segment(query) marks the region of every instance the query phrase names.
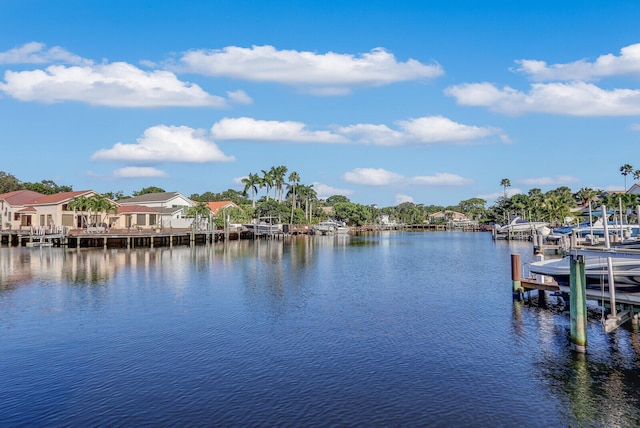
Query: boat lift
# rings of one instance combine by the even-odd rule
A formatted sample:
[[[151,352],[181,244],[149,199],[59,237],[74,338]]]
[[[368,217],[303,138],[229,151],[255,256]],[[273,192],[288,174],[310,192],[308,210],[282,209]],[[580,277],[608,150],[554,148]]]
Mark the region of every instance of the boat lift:
[[[609,297],[611,312],[603,322],[605,332],[610,333],[633,317],[632,322],[638,323],[638,314],[632,314],[627,310],[617,312],[614,272],[611,257],[640,259],[640,249],[626,249],[618,247],[611,248],[607,225],[605,221],[604,226],[605,247],[601,248],[574,247],[569,251],[570,263],[570,308],[572,349],[578,352],[586,352],[587,339],[586,332],[587,328],[586,307],[587,295],[584,256],[590,256],[607,257],[607,270],[609,289]],[[548,290],[558,287],[546,283],[522,278],[519,255],[512,255],[512,276],[514,293],[521,293],[528,289]],[[606,207],[602,206],[603,216],[606,212]]]

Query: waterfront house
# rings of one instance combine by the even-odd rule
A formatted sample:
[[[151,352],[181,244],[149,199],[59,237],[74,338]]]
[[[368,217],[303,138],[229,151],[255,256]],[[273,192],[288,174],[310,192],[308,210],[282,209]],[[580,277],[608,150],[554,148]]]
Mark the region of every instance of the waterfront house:
[[[214,201],[210,202],[206,202],[205,204],[209,209],[212,213],[213,217],[217,217],[221,211],[231,208],[237,207],[239,206],[232,201]]]
[[[150,193],[126,199],[122,199],[117,202],[122,207],[131,207],[136,206],[140,207],[155,208],[160,218],[156,220],[157,225],[163,228],[188,228],[192,226],[193,219],[186,217],[188,209],[196,205],[193,201],[178,192],[164,192],[160,193]],[[145,212],[126,212],[126,214],[136,215],[135,220],[131,217],[127,218],[132,222],[129,227],[134,225],[147,228],[155,225],[149,225],[150,217],[155,214],[150,211]],[[148,217],[144,218],[145,223],[143,224],[143,215]],[[126,210],[122,210],[124,215]],[[125,220],[124,226],[128,220]]]
[[[32,213],[35,211],[30,208],[26,209],[25,204],[33,199],[44,196],[42,193],[29,190],[19,190],[6,193],[0,195],[0,229],[19,229],[21,226],[30,227],[33,221]]]
[[[103,222],[104,218],[109,213],[91,213],[91,217],[86,219],[84,213],[75,211],[68,208],[69,203],[74,199],[80,197],[88,198],[99,194],[92,190],[83,190],[79,191],[64,192],[48,195],[41,195],[34,198],[24,204],[24,208],[19,212],[21,216],[21,226],[46,227],[63,226],[71,228],[81,228],[85,226],[84,222],[95,223],[99,223]]]
[[[638,183],[634,183],[629,189],[626,193],[632,194],[636,194],[640,195],[640,184]]]
[[[119,206],[117,209],[117,218],[112,219],[110,223],[110,227],[119,229],[123,228],[140,230],[162,228],[161,218],[162,217],[160,208],[149,207],[140,205],[131,205],[127,206]]]
[[[468,218],[462,213],[450,210],[443,210],[445,211],[440,211],[429,215],[429,223],[433,224],[434,223],[459,222],[468,220]]]

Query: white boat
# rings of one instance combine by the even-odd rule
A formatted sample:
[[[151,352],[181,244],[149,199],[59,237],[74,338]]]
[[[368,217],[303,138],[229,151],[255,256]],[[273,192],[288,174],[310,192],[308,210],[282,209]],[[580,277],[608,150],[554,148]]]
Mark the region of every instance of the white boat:
[[[555,240],[561,239],[564,236],[574,235],[579,238],[604,238],[604,222],[602,216],[594,213],[599,217],[590,224],[588,219],[575,226],[567,226],[555,229],[549,234],[548,239]],[[626,240],[640,236],[640,225],[634,224],[622,223],[609,219],[607,223],[607,229],[610,236],[615,235],[619,236],[620,240]]]
[[[243,225],[247,229],[257,235],[278,233],[283,231],[283,225],[277,222],[277,219],[272,217],[262,217],[258,219]]]
[[[543,229],[550,225],[548,222],[531,221],[525,220],[518,216],[514,216],[510,221],[510,222],[502,226],[498,226],[495,230],[499,233],[519,232],[532,231],[536,230],[547,231]]]
[[[615,287],[630,291],[636,288],[640,291],[640,259],[620,257],[611,257]],[[570,282],[570,256],[558,259],[550,259],[529,263],[529,271],[531,274],[542,275],[552,277],[560,286],[568,286]],[[606,256],[585,256],[585,274],[588,288],[599,287],[608,283],[608,262]]]
[[[329,220],[322,221],[317,224],[312,226],[314,234],[326,235],[341,234],[346,234],[349,232],[350,228],[341,222],[329,219]]]

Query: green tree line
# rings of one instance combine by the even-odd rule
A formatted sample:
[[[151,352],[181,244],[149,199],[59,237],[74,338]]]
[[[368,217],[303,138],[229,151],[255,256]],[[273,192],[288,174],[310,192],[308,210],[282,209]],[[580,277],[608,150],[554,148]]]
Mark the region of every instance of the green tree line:
[[[403,224],[420,224],[426,222],[432,214],[445,210],[457,211],[481,223],[505,223],[511,216],[516,215],[532,220],[561,224],[579,207],[586,207],[590,202],[594,211],[601,205],[617,209],[621,204],[624,211],[635,209],[638,202],[638,195],[628,194],[610,194],[598,189],[582,188],[576,192],[565,186],[544,192],[535,187],[525,193],[508,196],[507,188],[512,185],[507,177],[499,181],[504,193],[488,208],[485,199],[475,198],[464,200],[453,206],[429,205],[405,202],[398,205],[378,208],[374,205],[365,205],[353,202],[343,195],[334,195],[324,200],[320,199],[312,185],[303,184],[299,173],[295,171],[290,172],[286,166],[281,165],[265,169],[258,173],[251,172],[241,180],[244,186],[242,190],[228,189],[219,193],[208,191],[202,194],[191,194],[190,199],[202,203],[192,209],[193,217],[204,215],[204,203],[212,201],[232,201],[239,207],[225,210],[224,216],[232,222],[242,223],[258,217],[277,217],[282,223],[297,224],[313,224],[330,217],[353,226],[360,226],[378,221],[381,215],[387,215],[390,221]],[[50,194],[72,190],[71,186],[60,186],[50,180],[44,180],[39,183],[22,182],[9,173],[0,171],[0,193],[24,189]],[[635,179],[640,179],[640,170],[635,170],[628,164],[619,169],[623,177],[632,174]],[[158,186],[150,186],[133,192],[133,196],[166,191]],[[119,191],[103,193],[102,197],[115,201],[130,197]],[[216,220],[222,225],[222,217]]]

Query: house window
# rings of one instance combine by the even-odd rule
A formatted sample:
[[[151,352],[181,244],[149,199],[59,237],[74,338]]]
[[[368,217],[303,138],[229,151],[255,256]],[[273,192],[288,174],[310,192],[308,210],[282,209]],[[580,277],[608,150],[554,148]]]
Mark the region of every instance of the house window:
[[[45,226],[45,215],[43,214],[42,213],[39,217],[39,225],[41,226]]]
[[[138,226],[142,226],[146,225],[146,215],[144,214],[137,214],[137,219],[136,221]]]
[[[53,216],[50,214],[48,214],[47,217],[47,224],[48,226],[52,226],[54,225]]]
[[[157,224],[157,215],[155,214],[149,214],[149,225],[152,226]]]
[[[62,214],[62,224],[63,226],[72,227],[74,226],[73,217],[75,216],[72,214]]]

